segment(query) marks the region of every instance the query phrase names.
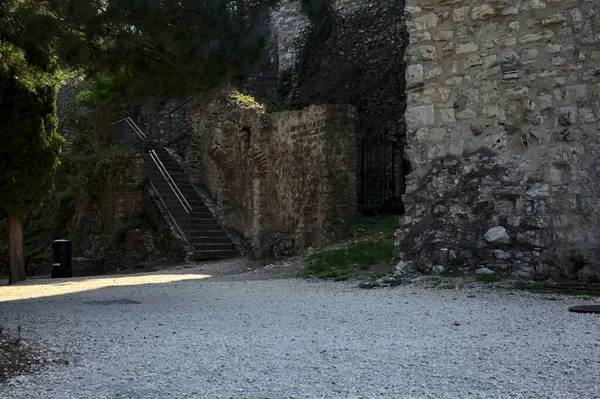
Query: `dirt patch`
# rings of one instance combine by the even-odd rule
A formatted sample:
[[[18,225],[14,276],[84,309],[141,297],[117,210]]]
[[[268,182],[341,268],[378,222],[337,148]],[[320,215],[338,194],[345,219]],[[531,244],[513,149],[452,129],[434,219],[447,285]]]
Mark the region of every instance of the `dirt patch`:
[[[0,326],[0,381],[31,371],[41,364],[41,357],[37,350],[19,337],[20,333],[13,334],[9,334]]]

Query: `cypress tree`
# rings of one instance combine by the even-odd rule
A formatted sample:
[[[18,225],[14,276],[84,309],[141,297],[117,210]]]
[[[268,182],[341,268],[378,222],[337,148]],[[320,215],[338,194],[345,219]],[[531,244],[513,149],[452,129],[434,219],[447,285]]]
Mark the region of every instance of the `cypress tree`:
[[[9,228],[9,261],[10,267],[9,284],[25,279],[25,273],[23,253],[23,217],[39,205],[52,188],[54,175],[59,162],[59,156],[63,141],[57,131],[56,102],[57,82],[54,76],[29,65],[22,51],[4,43],[0,43],[0,207],[8,214]]]

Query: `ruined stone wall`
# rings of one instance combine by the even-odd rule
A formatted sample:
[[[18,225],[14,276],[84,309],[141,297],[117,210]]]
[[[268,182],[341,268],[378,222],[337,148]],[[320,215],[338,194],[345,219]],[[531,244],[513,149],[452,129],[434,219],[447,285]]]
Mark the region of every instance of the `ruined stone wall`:
[[[90,199],[83,197],[74,202],[73,216],[69,222],[68,236],[74,240],[74,256],[103,259],[106,272],[134,267],[142,267],[146,264],[163,264],[184,260],[187,250],[172,232],[156,204],[149,196],[147,177],[148,165],[143,156],[137,156],[128,162],[120,173],[105,177],[104,188],[96,197]]]
[[[219,221],[225,227],[240,232],[250,244],[252,253],[257,256],[277,255],[301,250],[326,243],[333,223],[354,218],[356,210],[355,179],[356,117],[354,108],[349,106],[314,106],[300,111],[266,114],[261,108],[240,106],[223,97],[206,108],[199,106],[194,115],[194,140],[188,152],[188,171],[193,182],[205,185],[216,200]]]
[[[400,209],[399,198],[404,191],[404,179],[403,146],[405,134],[403,115],[405,107],[404,59],[403,55],[407,40],[403,0],[330,0],[331,10],[317,8],[318,0],[303,8],[301,0],[290,0],[281,3],[273,21],[275,25],[273,31],[278,33],[280,72],[286,72],[283,81],[290,92],[289,99],[291,109],[301,109],[312,104],[351,104],[357,107],[359,148],[357,155],[359,182],[357,193],[361,209],[375,208],[391,200]]]
[[[591,0],[406,0],[410,44],[405,55],[407,63],[406,81],[408,93],[406,119],[408,145],[405,152],[414,170],[407,180],[407,190],[404,200],[408,208],[397,235],[396,248],[400,260],[399,273],[417,268],[424,271],[440,271],[445,268],[470,269],[484,266],[497,272],[524,278],[587,279],[600,273],[600,219],[598,199],[600,192],[600,33],[600,16]]]
[[[334,18],[329,23],[328,29],[322,28],[320,37],[309,34],[316,21],[310,21],[299,0],[288,0],[280,4],[272,19],[279,46],[279,72],[292,71],[298,78],[292,101],[295,108],[301,108],[313,104],[352,104],[357,106],[360,117],[359,133],[364,137],[389,135],[401,138],[404,134],[402,121],[404,82],[404,67],[403,50],[406,43],[403,2],[399,0],[361,0],[357,1],[339,0],[332,1]]]

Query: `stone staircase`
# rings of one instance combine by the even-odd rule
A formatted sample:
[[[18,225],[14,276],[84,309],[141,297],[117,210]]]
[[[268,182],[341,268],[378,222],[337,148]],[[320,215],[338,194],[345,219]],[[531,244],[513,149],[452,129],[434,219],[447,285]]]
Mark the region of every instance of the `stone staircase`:
[[[240,255],[235,245],[221,227],[200,196],[192,185],[183,169],[164,148],[149,145],[147,150],[154,150],[164,167],[191,207],[189,222],[189,229],[186,233],[189,244],[193,247],[196,260],[209,260],[230,258]],[[187,212],[176,207],[168,210],[175,221],[180,221],[187,217]],[[152,184],[158,185],[157,190],[167,189],[168,183],[159,179]]]
[[[148,154],[147,158],[149,163],[150,181],[167,212],[179,231],[193,249],[196,260],[212,260],[229,258],[239,256],[240,252],[213,215],[191,183],[185,172],[178,163],[165,148],[165,140],[155,135],[148,137],[131,118],[126,118],[114,123],[115,129],[115,141],[123,143],[133,148],[139,153],[143,152]],[[185,117],[180,117],[181,129],[190,127],[189,112],[185,111]],[[183,106],[190,104],[190,98],[175,109],[184,110]]]

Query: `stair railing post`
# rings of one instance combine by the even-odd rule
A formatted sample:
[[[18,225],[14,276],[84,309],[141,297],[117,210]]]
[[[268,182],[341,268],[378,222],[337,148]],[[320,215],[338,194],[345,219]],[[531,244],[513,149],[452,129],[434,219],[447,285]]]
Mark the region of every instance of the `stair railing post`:
[[[152,164],[153,162],[151,154],[149,152],[148,157],[148,181],[151,183],[153,183],[152,174]]]
[[[169,133],[167,138],[167,142],[171,143],[170,142],[172,137],[172,115],[173,114],[169,113]]]
[[[187,213],[187,225],[186,232],[188,240],[191,242],[191,233],[190,229],[191,221],[191,213],[189,210]]]

